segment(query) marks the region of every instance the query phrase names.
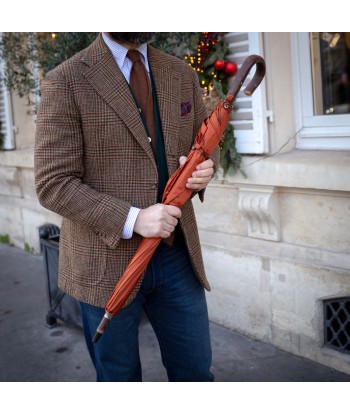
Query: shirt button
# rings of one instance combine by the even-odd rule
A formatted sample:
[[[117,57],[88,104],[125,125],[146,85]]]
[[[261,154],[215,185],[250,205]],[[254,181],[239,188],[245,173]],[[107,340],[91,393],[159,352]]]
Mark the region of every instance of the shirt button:
[[[157,186],[156,185],[152,185],[151,188],[151,189],[155,190],[153,189],[156,189]]]
[[[151,143],[152,141],[151,137],[148,137],[149,142]]]

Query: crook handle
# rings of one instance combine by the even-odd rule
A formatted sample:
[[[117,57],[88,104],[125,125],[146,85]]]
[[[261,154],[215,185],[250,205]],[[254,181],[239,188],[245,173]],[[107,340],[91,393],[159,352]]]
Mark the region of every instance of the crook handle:
[[[226,99],[227,102],[231,103],[235,97],[236,97],[240,90],[252,67],[256,64],[256,70],[254,76],[244,90],[244,93],[249,96],[252,95],[255,90],[260,84],[265,76],[266,70],[265,61],[261,56],[257,55],[250,55],[243,63],[236,76],[231,87],[228,92]]]

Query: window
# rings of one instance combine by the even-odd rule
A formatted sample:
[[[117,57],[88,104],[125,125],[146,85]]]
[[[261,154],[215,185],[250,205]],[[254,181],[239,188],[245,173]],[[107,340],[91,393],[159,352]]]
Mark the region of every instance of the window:
[[[312,62],[313,84],[314,111],[315,115],[327,115],[350,114],[350,33],[313,32],[311,35],[311,50]]]
[[[324,300],[324,342],[325,346],[336,350],[342,353],[350,354],[350,300],[349,296],[344,298],[335,298],[327,300]]]
[[[297,137],[297,149],[326,149],[345,150],[350,149],[350,122],[349,89],[349,33],[314,32],[312,33],[292,33],[292,56],[295,63],[294,74],[294,89],[298,136]]]

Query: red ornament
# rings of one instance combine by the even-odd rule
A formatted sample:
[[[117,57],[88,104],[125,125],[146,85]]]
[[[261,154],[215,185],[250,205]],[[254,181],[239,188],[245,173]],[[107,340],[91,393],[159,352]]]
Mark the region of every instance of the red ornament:
[[[234,76],[236,74],[237,70],[237,66],[235,62],[227,62],[224,68],[224,73],[228,76]]]
[[[214,64],[214,68],[218,71],[220,71],[224,69],[225,67],[225,61],[223,60],[216,60]]]

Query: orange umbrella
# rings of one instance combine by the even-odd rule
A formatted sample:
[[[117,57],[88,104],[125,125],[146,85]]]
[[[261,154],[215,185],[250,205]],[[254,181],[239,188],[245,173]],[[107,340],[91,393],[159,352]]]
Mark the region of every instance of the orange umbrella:
[[[191,189],[186,188],[187,179],[190,178],[197,165],[206,160],[218,144],[224,132],[228,125],[232,108],[232,104],[249,72],[254,65],[256,65],[256,71],[252,79],[244,91],[246,95],[251,95],[261,82],[265,74],[265,63],[262,57],[255,55],[250,55],[243,63],[225,99],[220,102],[210,116],[205,119],[195,138],[194,145],[189,153],[186,161],[170,178],[165,188],[162,200],[163,204],[176,206],[180,209],[191,196],[193,192]],[[139,247],[113,292],[105,308],[105,314],[100,323],[94,336],[92,341],[96,343],[103,333],[107,326],[110,319],[119,312],[136,286],[143,272],[146,268],[154,252],[163,238],[143,238]]]

